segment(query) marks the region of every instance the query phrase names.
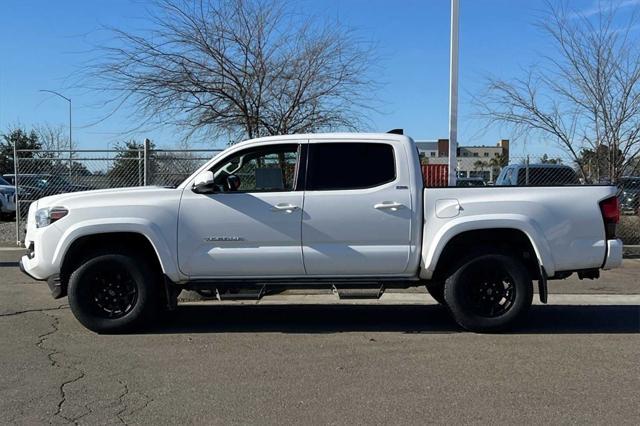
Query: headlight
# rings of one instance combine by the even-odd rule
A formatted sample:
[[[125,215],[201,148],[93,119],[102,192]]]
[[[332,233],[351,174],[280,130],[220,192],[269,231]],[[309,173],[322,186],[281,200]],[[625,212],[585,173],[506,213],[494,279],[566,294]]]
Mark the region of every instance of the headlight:
[[[41,228],[45,227],[58,220],[62,218],[68,214],[68,210],[64,208],[60,207],[54,207],[52,208],[42,208],[37,210],[35,216],[36,227]]]

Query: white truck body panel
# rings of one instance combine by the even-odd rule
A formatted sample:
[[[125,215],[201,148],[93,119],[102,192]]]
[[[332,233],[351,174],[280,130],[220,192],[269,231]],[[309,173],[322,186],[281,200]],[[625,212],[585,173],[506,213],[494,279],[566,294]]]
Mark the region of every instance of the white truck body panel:
[[[303,196],[302,192],[281,192],[258,194],[214,194],[204,196],[184,189],[178,224],[178,258],[181,271],[190,278],[241,277],[283,277],[305,275],[300,240]],[[299,207],[290,211],[273,209],[276,204],[285,204]]]
[[[395,155],[396,173],[395,180],[373,188],[344,190],[304,191],[304,213],[302,223],[302,244],[306,273],[311,276],[415,276],[415,259],[411,257],[419,240],[412,228],[412,223],[421,223],[419,204],[414,201],[410,188],[414,186],[410,171],[414,170],[405,152],[406,143],[398,138],[388,137],[366,142],[390,144],[398,152],[404,155]],[[327,143],[339,141],[363,141],[358,135],[348,137],[311,139],[308,143]]]
[[[145,236],[153,245],[165,274],[179,281],[185,278],[178,270],[176,252],[176,226],[181,190],[155,187],[134,187],[63,194],[43,198],[31,204],[28,214],[25,244],[28,248],[32,242],[35,252],[32,258],[25,256],[22,261],[26,271],[35,278],[44,279],[59,272],[65,255],[72,243],[82,236],[115,232],[134,232]],[[66,219],[42,228],[35,228],[35,211],[41,207],[65,206],[70,211]]]
[[[208,278],[389,277],[408,279],[431,279],[439,258],[450,239],[464,231],[494,228],[519,229],[530,239],[539,262],[550,277],[554,272],[616,267],[621,263],[622,247],[620,240],[607,240],[598,202],[615,195],[615,188],[606,186],[540,187],[423,188],[418,153],[412,140],[405,136],[386,134],[334,134],[268,137],[237,144],[211,160],[175,189],[152,187],[81,192],[44,198],[30,206],[25,246],[33,246],[34,252],[22,260],[25,271],[37,279],[45,279],[59,273],[65,255],[74,241],[81,237],[102,233],[133,232],[145,236],[152,244],[165,274],[176,283]],[[287,143],[312,144],[332,141],[383,143],[393,146],[396,165],[396,180],[373,188],[351,190],[197,194],[191,190],[198,172],[207,171],[227,156],[247,147]],[[70,211],[66,217],[46,227],[36,228],[34,218],[37,209],[63,207]],[[397,203],[397,210],[375,207],[382,203]],[[296,206],[291,212],[274,209],[280,204]]]
[[[615,188],[607,186],[567,186],[563,187],[480,187],[458,188],[431,188],[425,190],[424,207],[426,214],[424,228],[424,240],[421,273],[422,278],[429,279],[435,270],[438,257],[446,244],[453,236],[466,231],[495,228],[509,228],[521,230],[530,240],[536,252],[539,262],[545,269],[548,275],[552,275],[557,271],[572,271],[602,266],[607,249],[607,241],[598,202],[615,195]],[[439,218],[437,204],[443,200],[456,200],[457,214]],[[430,244],[436,240],[438,244]]]

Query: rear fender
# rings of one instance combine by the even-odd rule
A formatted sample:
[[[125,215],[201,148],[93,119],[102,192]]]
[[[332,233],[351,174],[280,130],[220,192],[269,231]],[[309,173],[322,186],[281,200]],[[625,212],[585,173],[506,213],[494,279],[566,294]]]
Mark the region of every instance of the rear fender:
[[[436,268],[440,256],[447,245],[455,236],[468,231],[494,229],[513,229],[523,232],[531,243],[540,266],[543,267],[549,277],[555,273],[555,265],[550,247],[542,231],[534,221],[524,215],[514,214],[505,215],[488,215],[456,218],[443,224],[433,235],[429,235],[430,228],[428,223],[423,238],[423,255],[421,261],[421,267],[420,278],[425,279],[431,279]]]

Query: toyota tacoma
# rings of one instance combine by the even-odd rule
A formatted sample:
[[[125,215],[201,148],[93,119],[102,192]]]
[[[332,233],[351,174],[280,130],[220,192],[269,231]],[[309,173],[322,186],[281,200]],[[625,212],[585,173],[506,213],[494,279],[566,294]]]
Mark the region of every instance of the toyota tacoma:
[[[85,327],[98,332],[124,332],[154,319],[161,310],[175,308],[178,294],[184,289],[204,291],[229,298],[244,294],[239,289],[253,288],[260,295],[281,289],[329,287],[352,297],[378,295],[388,288],[424,285],[434,299],[446,306],[458,324],[469,330],[484,332],[504,330],[521,320],[531,305],[536,282],[542,303],[546,302],[548,282],[576,273],[582,278],[598,278],[600,270],[618,267],[622,261],[622,242],[615,236],[620,210],[614,186],[575,186],[521,187],[516,186],[424,188],[417,147],[411,138],[397,134],[344,134],[334,133],[267,137],[239,143],[220,153],[175,188],[145,187],[88,191],[45,197],[29,206],[25,244],[29,252],[20,260],[21,269],[36,280],[46,280],[55,298],[67,296],[72,312]]]

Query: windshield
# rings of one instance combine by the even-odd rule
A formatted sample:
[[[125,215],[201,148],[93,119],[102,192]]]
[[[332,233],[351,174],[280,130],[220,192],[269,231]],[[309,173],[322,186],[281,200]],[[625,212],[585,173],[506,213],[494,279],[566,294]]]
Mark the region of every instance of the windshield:
[[[13,186],[3,178],[0,175],[0,185],[4,185]]]

